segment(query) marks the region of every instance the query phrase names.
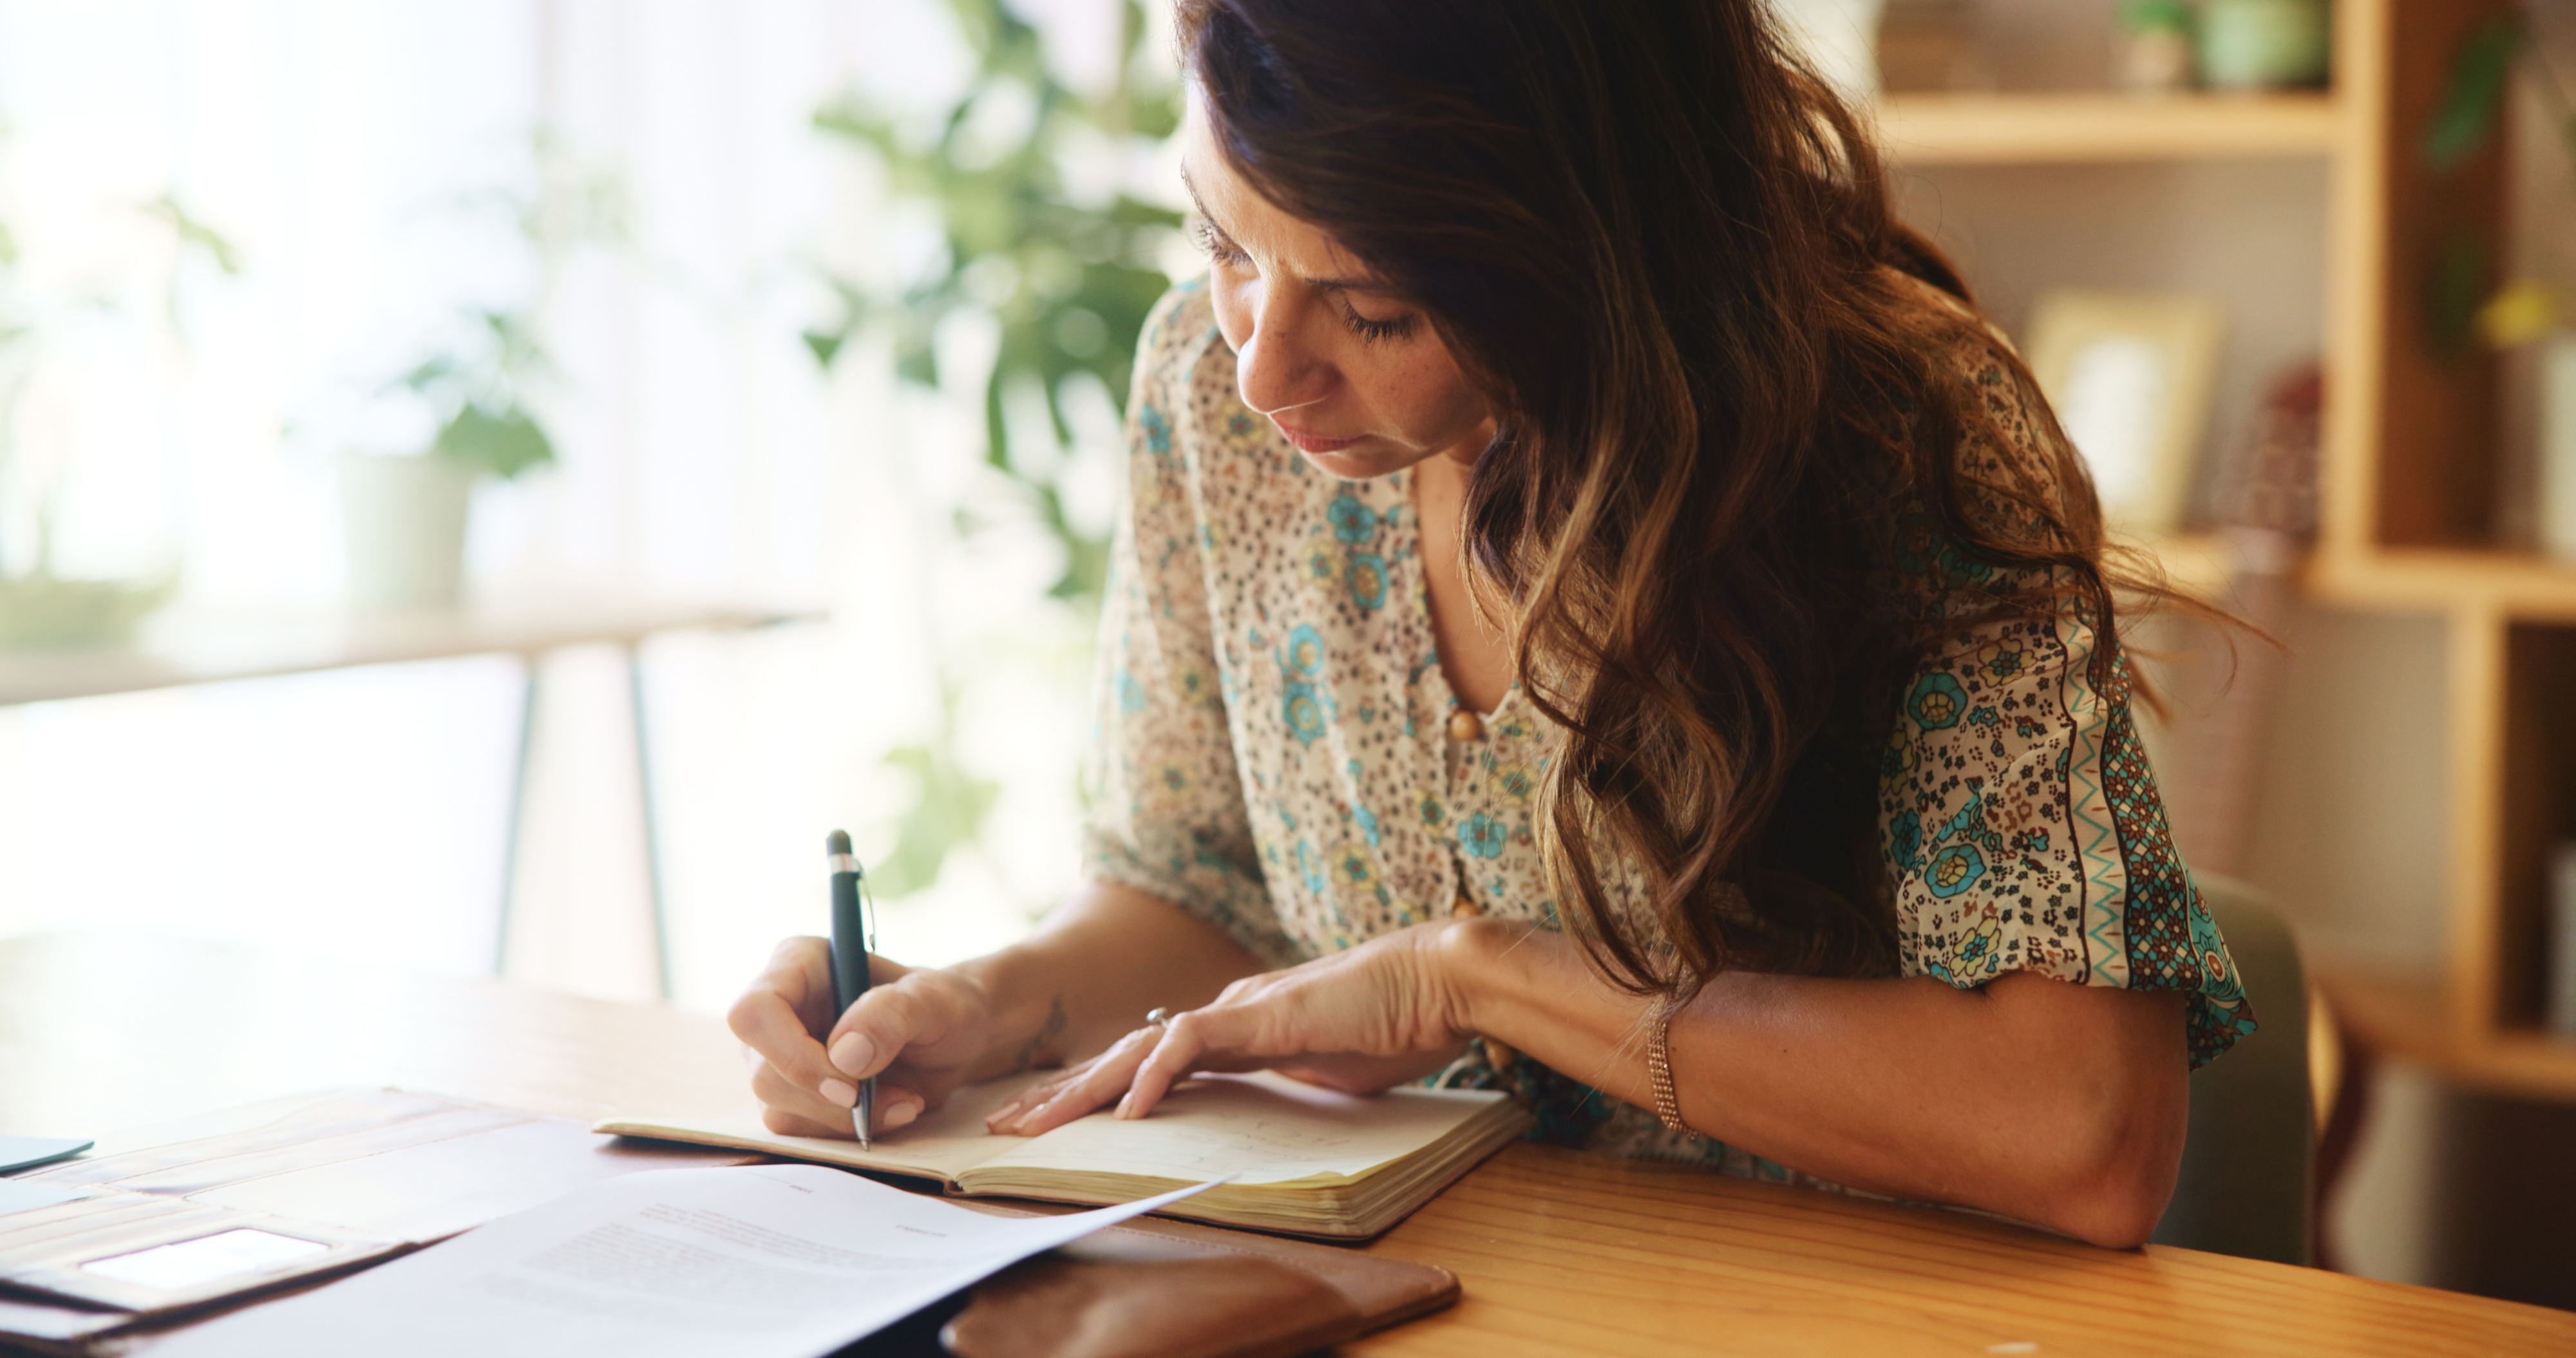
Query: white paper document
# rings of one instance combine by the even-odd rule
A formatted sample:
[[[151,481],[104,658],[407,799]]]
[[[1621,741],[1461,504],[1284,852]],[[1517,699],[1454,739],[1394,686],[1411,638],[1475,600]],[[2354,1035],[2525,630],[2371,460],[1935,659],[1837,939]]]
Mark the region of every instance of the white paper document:
[[[641,1172],[589,1187],[302,1296],[257,1306],[178,1333],[152,1351],[155,1358],[287,1358],[364,1353],[376,1358],[468,1354],[477,1358],[540,1358],[584,1354],[812,1358],[838,1348],[1017,1261],[1201,1191],[1207,1184],[1090,1213],[1026,1218],[992,1216],[824,1167],[787,1165]]]

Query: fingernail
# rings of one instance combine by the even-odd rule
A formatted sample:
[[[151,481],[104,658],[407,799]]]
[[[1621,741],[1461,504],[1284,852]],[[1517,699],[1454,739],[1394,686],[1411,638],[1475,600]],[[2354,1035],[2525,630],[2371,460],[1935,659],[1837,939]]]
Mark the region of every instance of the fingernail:
[[[1114,1113],[1115,1119],[1126,1120],[1132,1117],[1133,1098],[1132,1094],[1122,1097]]]
[[[818,1086],[818,1091],[826,1100],[846,1108],[856,1105],[857,1091],[853,1085],[837,1079],[826,1079]]]
[[[831,1047],[829,1054],[832,1064],[841,1070],[854,1076],[863,1073],[874,1055],[873,1044],[864,1035],[853,1033],[844,1036]]]
[[[912,1123],[919,1115],[922,1109],[919,1105],[905,1103],[897,1106],[888,1112],[883,1120],[884,1127],[889,1130],[899,1128]]]

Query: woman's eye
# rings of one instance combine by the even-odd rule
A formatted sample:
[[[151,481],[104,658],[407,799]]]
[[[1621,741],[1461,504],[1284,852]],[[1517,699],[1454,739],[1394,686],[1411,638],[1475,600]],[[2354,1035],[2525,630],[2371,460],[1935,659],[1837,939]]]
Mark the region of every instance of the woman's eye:
[[[1372,342],[1407,338],[1413,331],[1418,318],[1416,313],[1403,313],[1387,319],[1374,319],[1364,316],[1355,309],[1346,297],[1341,299],[1341,308],[1346,323],[1352,331],[1365,341]]]
[[[1201,249],[1215,264],[1232,266],[1246,261],[1247,255],[1229,239],[1216,231],[1204,220],[1192,220],[1191,231]]]

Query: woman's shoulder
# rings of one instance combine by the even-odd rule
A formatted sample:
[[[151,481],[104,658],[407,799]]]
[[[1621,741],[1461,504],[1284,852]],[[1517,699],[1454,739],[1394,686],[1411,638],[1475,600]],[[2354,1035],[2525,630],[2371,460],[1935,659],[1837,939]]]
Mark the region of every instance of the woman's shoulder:
[[[2077,501],[2090,499],[2094,489],[2041,392],[2008,336],[1966,301],[1929,282],[1903,274],[1898,296],[1922,319],[1917,331],[1928,336],[1933,377],[1944,385],[1958,424],[1946,457],[1975,528],[2006,540],[2047,547],[2056,525],[2089,517]]]
[[[1138,371],[1143,381],[1185,388],[1210,351],[1223,345],[1204,277],[1176,281],[1150,308],[1138,343]]]

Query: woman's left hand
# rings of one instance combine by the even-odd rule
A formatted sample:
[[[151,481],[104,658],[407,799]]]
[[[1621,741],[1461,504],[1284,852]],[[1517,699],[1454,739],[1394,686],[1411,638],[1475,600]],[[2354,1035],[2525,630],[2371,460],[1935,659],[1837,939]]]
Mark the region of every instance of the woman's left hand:
[[[1174,1082],[1194,1072],[1280,1069],[1303,1080],[1352,1093],[1371,1093],[1432,1073],[1454,1059],[1470,1036],[1450,942],[1460,924],[1418,925],[1304,964],[1237,980],[1209,1005],[1130,1032],[1099,1056],[1032,1087],[986,1118],[991,1132],[1034,1136],[1072,1121],[1116,1100],[1118,1118],[1142,1118],[1159,1102]]]

